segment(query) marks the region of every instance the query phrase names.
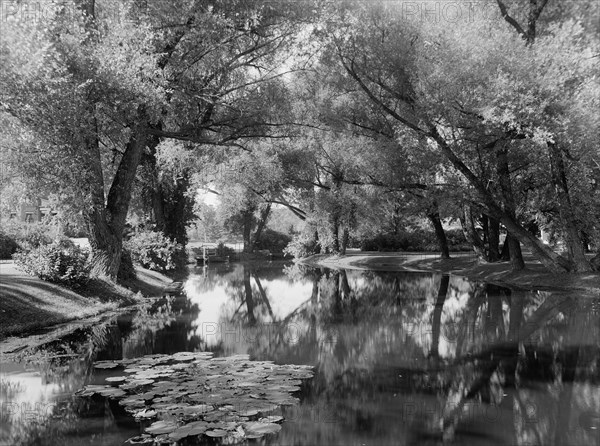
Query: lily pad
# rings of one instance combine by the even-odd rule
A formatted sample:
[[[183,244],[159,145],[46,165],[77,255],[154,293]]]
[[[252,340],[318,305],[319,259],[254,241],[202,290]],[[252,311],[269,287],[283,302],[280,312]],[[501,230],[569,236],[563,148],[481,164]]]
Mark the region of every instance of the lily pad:
[[[220,429],[212,429],[214,430],[209,430],[205,432],[205,436],[206,435],[210,437],[222,437],[227,436],[228,432],[226,430]]]
[[[248,434],[253,435],[260,435],[276,433],[281,430],[281,425],[274,423],[253,422],[249,422],[244,426]]]
[[[284,418],[281,416],[269,416],[267,417],[261,418],[260,417],[259,422],[268,423],[276,423],[282,421]]]
[[[127,377],[125,376],[117,376],[115,377],[110,377],[106,378],[106,381],[109,382],[114,383],[118,383],[123,382],[127,380]]]
[[[94,367],[98,369],[110,369],[118,367],[121,365],[119,362],[113,361],[99,361],[95,363],[94,362]]]
[[[134,414],[134,417],[140,419],[147,419],[155,417],[158,413],[154,410],[150,409],[142,409]]]
[[[126,395],[126,392],[121,389],[110,387],[112,388],[105,389],[98,392],[101,396],[112,398],[118,398],[122,397]]]
[[[170,433],[176,430],[178,426],[175,422],[162,420],[160,421],[154,422],[151,426],[146,429],[146,432],[150,434],[163,434]]]
[[[77,393],[83,397],[98,394],[118,399],[120,404],[137,420],[158,419],[146,429],[146,434],[130,440],[146,442],[150,436],[155,445],[177,441],[190,436],[204,435],[208,437],[221,438],[229,444],[278,432],[282,427],[276,423],[283,421],[283,417],[272,413],[282,406],[295,404],[300,400],[291,395],[300,389],[301,380],[312,377],[312,368],[308,366],[280,365],[267,361],[250,361],[247,354],[213,359],[210,352],[195,353],[181,352],[170,355],[150,355],[145,357],[111,362],[112,365],[126,367],[124,376],[111,377],[106,381],[112,385],[89,385]]]
[[[281,430],[281,425],[274,423],[262,423],[259,421],[251,423],[247,423],[244,427],[249,435],[256,435],[275,434]]]

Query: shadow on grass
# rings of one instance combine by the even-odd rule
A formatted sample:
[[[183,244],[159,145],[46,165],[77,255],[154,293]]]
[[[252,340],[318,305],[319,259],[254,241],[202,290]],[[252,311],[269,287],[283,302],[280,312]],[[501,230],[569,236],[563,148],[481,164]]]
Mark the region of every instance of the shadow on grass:
[[[86,286],[76,290],[70,289],[57,284],[48,283],[33,277],[14,275],[2,275],[0,279],[0,340],[9,335],[29,333],[40,328],[96,314],[107,310],[129,305],[138,302],[132,292],[120,286],[97,280],[91,280]]]
[[[138,278],[122,285],[92,278],[85,286],[77,288],[69,288],[62,285],[44,281],[36,277],[28,276],[12,264],[5,264],[0,271],[0,340],[9,335],[22,335],[51,325],[95,315],[106,311],[139,303],[141,296],[134,293],[140,292],[145,296],[160,296],[171,279],[159,273],[136,267]]]

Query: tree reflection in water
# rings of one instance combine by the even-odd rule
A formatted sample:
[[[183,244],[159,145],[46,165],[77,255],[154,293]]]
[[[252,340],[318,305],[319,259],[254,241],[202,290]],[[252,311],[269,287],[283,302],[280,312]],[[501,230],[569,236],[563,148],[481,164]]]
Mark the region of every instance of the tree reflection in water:
[[[317,374],[303,394],[303,405],[286,413],[291,420],[273,442],[279,444],[316,442],[338,444],[369,442],[396,444],[433,444],[471,441],[480,444],[586,444],[595,439],[596,431],[579,426],[580,414],[597,414],[600,408],[598,389],[599,331],[597,299],[585,299],[546,292],[513,291],[489,284],[470,283],[460,278],[432,274],[353,272],[295,267],[288,268],[287,276],[310,287],[310,295],[298,305],[279,312],[273,310],[273,303],[284,299],[268,270],[239,265],[227,273],[227,293],[235,305],[222,306],[219,321],[237,322],[239,337],[221,338],[219,346],[227,352],[236,351],[236,339],[255,359],[272,359],[280,363],[307,363],[317,366]],[[290,326],[294,326],[295,336],[289,336]]]
[[[248,352],[252,359],[315,365],[315,377],[301,388],[301,406],[284,408],[285,421],[281,433],[264,438],[267,444],[399,444],[598,444],[600,403],[600,298],[538,291],[510,290],[488,284],[472,283],[458,277],[424,273],[383,273],[305,268],[274,263],[263,265],[233,265],[199,270],[186,282],[187,297],[163,299],[148,309],[84,329],[45,345],[35,359],[45,391],[26,396],[62,402],[46,415],[46,422],[31,425],[3,413],[2,440],[11,444],[115,444],[138,433],[141,427],[123,414],[120,407],[102,399],[83,402],[70,396],[78,387],[103,382],[103,372],[91,369],[91,361],[182,351],[212,350],[217,356]],[[25,394],[16,374],[4,376],[0,390],[1,401],[16,401]]]
[[[137,311],[133,311],[92,326],[77,329],[69,334],[25,352],[19,364],[5,363],[1,364],[0,399],[2,406],[2,429],[0,433],[0,444],[20,445],[39,444],[59,445],[104,444],[120,444],[139,432],[139,427],[116,402],[99,398],[83,400],[72,395],[86,384],[95,383],[104,384],[104,372],[93,369],[93,361],[136,357],[151,353],[174,353],[179,351],[194,350],[200,341],[194,334],[195,328],[192,324],[198,314],[199,309],[186,298],[164,297]]]

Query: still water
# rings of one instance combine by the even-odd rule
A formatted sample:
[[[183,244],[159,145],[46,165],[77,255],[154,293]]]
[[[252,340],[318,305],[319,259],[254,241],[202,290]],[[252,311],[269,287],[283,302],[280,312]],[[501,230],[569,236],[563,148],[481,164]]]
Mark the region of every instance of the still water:
[[[145,309],[122,315],[105,323],[80,329],[43,347],[18,362],[1,363],[1,416],[0,445],[119,445],[142,432],[149,423],[137,423],[113,400],[81,398],[73,394],[87,384],[102,383],[107,372],[93,368],[92,361],[140,357],[149,354],[188,351],[212,351],[216,357],[247,353],[251,359],[314,366],[315,375],[301,387],[298,406],[284,406],[280,412],[285,418],[280,432],[247,444],[276,445],[591,445],[600,444],[600,299],[577,295],[508,289],[440,274],[325,270],[274,262],[261,265],[234,265],[193,269],[185,283],[185,296],[162,298]],[[208,445],[219,441],[203,437]],[[192,444],[188,438],[179,444]]]

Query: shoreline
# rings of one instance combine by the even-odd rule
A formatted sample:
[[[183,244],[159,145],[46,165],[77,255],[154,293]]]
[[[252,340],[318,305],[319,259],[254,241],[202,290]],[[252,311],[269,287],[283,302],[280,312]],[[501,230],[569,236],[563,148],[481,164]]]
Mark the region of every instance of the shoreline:
[[[57,284],[44,281],[36,277],[28,275],[21,271],[11,262],[3,262],[0,266],[0,351],[4,352],[7,345],[14,339],[25,339],[30,337],[43,336],[65,325],[75,325],[82,322],[90,323],[109,314],[118,314],[149,302],[153,296],[160,295],[165,287],[174,281],[165,275],[136,266],[137,278],[120,285],[92,279],[83,289],[73,289]]]
[[[549,271],[529,254],[524,254],[526,268],[521,271],[511,271],[510,262],[483,263],[478,261],[472,253],[451,253],[451,259],[440,259],[439,254],[429,253],[389,252],[355,252],[344,255],[320,254],[298,260],[297,263],[315,267],[321,267],[337,269],[350,269],[376,271],[436,272],[465,277],[470,280],[486,282],[507,287],[551,291],[580,291],[587,295],[600,296],[600,273],[569,274],[557,274]]]

